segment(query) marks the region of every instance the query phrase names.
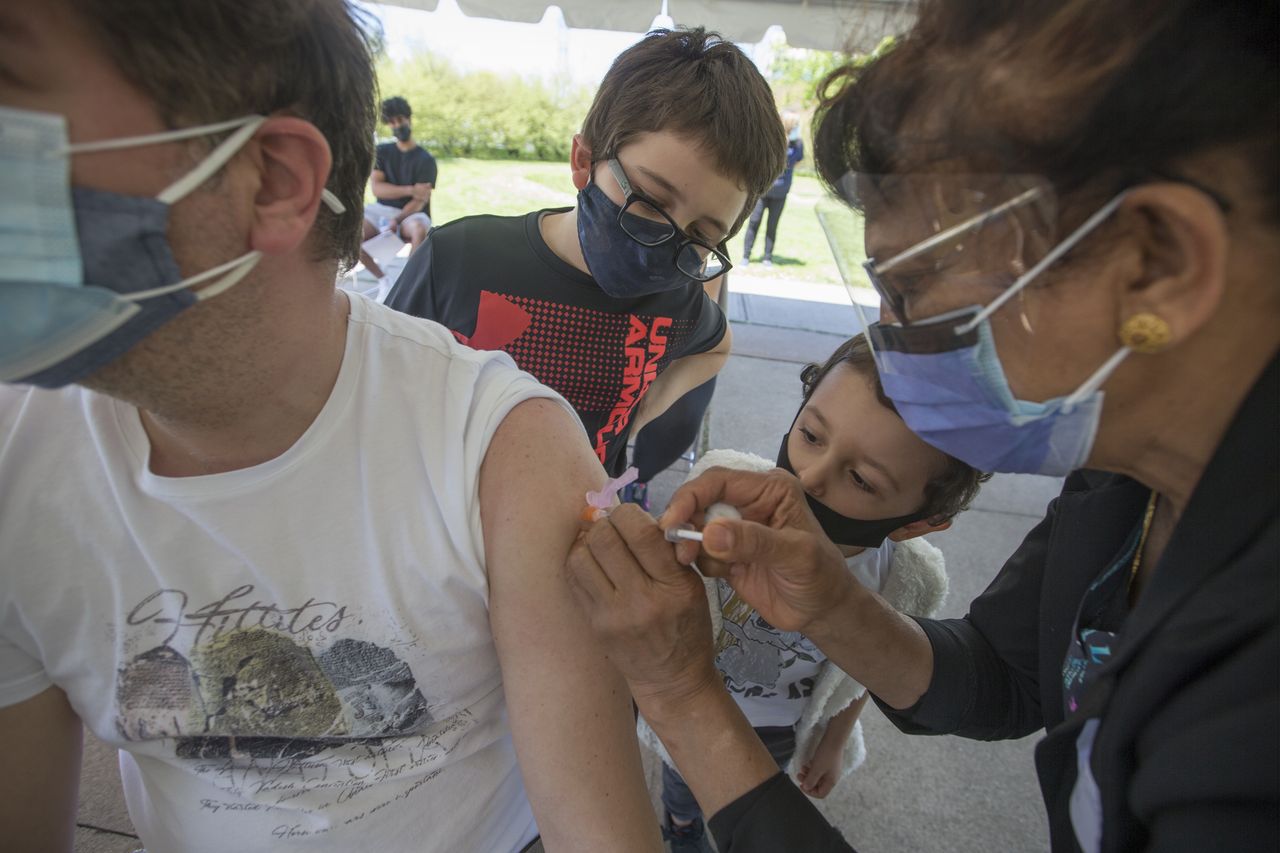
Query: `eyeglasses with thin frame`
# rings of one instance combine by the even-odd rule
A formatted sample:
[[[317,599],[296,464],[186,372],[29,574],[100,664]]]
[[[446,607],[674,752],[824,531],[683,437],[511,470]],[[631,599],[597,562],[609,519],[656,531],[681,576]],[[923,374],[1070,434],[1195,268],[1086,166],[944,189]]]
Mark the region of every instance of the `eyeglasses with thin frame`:
[[[657,247],[675,239],[674,264],[680,272],[700,282],[709,281],[727,272],[733,266],[723,250],[687,235],[661,206],[631,185],[618,159],[610,159],[606,163],[623,192],[624,202],[620,209],[618,222],[623,231],[634,241],[646,247]]]
[[[862,265],[874,289],[904,328],[911,323],[906,312],[905,295],[883,278],[883,273],[957,237],[973,232],[1018,207],[1030,203],[1043,194],[1043,187],[1033,187],[993,208],[923,240],[882,262],[869,257]],[[1000,307],[1032,280],[1068,252],[1082,238],[1118,208],[1126,193],[1122,191],[1046,254],[1038,263],[1026,270],[973,319],[957,328],[958,333],[965,333]],[[1204,193],[1225,213],[1231,210],[1231,203],[1217,192],[1194,181],[1170,173],[1151,170],[1145,174],[1150,178],[1186,184]],[[1135,180],[1127,183],[1130,188],[1144,181]]]
[[[884,302],[888,304],[895,317],[904,326],[909,324],[905,308],[905,295],[884,279],[882,274],[903,263],[922,255],[937,246],[979,229],[1013,209],[1034,200],[1041,192],[1041,188],[1034,187],[991,209],[931,236],[909,247],[884,261],[868,258],[862,265],[873,287]]]

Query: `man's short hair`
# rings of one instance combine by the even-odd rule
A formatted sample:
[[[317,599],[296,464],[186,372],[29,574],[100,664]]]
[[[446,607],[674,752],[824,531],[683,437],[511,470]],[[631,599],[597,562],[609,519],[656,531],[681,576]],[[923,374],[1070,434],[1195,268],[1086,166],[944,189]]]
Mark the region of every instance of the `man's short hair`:
[[[711,154],[718,170],[739,182],[748,192],[748,201],[730,231],[735,234],[752,208],[785,167],[786,137],[769,87],[753,63],[736,46],[701,28],[654,31],[617,57],[599,87],[583,125],[582,134],[595,162],[609,159],[636,136],[647,132],[670,131],[692,140]]]
[[[393,117],[411,118],[412,114],[411,108],[406,99],[400,96],[393,96],[382,101],[381,106],[381,118],[384,123],[388,122]]]
[[[344,204],[347,212],[336,215],[321,205],[312,239],[315,255],[350,267],[358,258],[365,183],[372,167],[375,124],[376,84],[371,47],[376,37],[368,17],[344,0],[195,0],[71,0],[101,46],[130,83],[153,100],[164,122],[174,128],[237,118],[249,114],[285,113],[310,121],[326,138],[333,157],[327,186]]]
[[[929,519],[949,519],[967,509],[979,491],[981,484],[989,480],[992,474],[981,472],[958,459],[947,455],[943,468],[930,479],[925,488],[925,503],[920,509]],[[864,334],[859,334],[840,345],[823,365],[812,363],[805,366],[800,373],[803,386],[803,405],[807,402],[818,385],[838,364],[847,364],[871,384],[880,403],[897,414],[896,407],[884,391],[870,346]]]

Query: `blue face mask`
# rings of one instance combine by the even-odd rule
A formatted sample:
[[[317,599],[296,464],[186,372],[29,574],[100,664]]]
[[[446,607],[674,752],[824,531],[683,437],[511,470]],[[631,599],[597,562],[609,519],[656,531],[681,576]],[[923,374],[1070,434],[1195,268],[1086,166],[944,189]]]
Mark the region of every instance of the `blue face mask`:
[[[675,264],[673,243],[668,242],[653,246],[642,245],[624,231],[619,220],[620,206],[614,203],[593,180],[578,194],[576,217],[580,246],[589,271],[602,290],[616,298],[634,298],[697,284],[696,280],[680,271]],[[665,239],[669,229],[665,224],[646,220],[628,213],[630,229],[643,238],[645,229],[652,229],[654,241]]]
[[[1119,195],[1070,235],[985,308],[973,306],[905,326],[876,323],[866,326],[884,391],[912,431],[938,449],[982,471],[1063,476],[1085,464],[1094,443],[1103,403],[1102,385],[1130,352],[1122,347],[1071,395],[1036,403],[1015,398],[998,355],[988,318],[1019,290],[1059,258],[1114,211],[1123,197]]]
[[[0,267],[0,380],[54,388],[82,379],[118,357],[186,308],[227,290],[244,278],[262,256],[256,250],[183,280],[167,239],[169,207],[219,171],[266,119],[260,116],[152,135],[69,146],[63,116],[0,107],[0,257],[6,260]],[[70,155],[167,142],[229,130],[235,131],[189,173],[152,199],[70,186]],[[325,202],[338,213],[343,205],[326,190]],[[188,288],[203,282],[213,282],[196,293]]]

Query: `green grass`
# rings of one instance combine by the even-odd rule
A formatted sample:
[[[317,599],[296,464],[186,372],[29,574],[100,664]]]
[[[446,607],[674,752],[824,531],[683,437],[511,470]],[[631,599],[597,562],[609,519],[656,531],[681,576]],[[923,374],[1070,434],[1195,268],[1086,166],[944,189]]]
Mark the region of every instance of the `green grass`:
[[[838,230],[840,237],[838,242],[846,256],[845,265],[860,272],[862,257],[861,225],[854,214],[830,196],[815,177],[796,175],[786,201],[779,225],[773,253],[773,268],[767,269],[755,263],[763,257],[764,238],[768,217],[766,212],[753,246],[751,272],[752,276],[801,279],[812,282],[841,283],[840,269],[818,215],[820,210]],[[729,244],[731,260],[736,264],[741,261],[746,227]]]
[[[576,196],[567,163],[440,158],[438,187],[431,200],[436,225],[469,215],[485,213],[501,215],[519,214],[541,208],[573,205]],[[780,222],[771,270],[753,262],[750,269],[752,276],[840,284],[840,270],[817,213],[821,212],[837,235],[846,267],[861,278],[862,243],[860,221],[842,205],[828,196],[815,177],[796,175]],[[729,242],[730,259],[737,265],[742,258],[743,236],[742,232]],[[764,226],[762,222],[752,257],[757,262],[763,254]]]

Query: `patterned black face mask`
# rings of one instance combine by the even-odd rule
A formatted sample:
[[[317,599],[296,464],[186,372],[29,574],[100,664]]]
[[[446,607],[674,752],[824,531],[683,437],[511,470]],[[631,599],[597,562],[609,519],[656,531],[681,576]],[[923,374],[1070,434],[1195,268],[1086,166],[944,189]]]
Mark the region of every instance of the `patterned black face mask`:
[[[880,546],[891,532],[905,525],[926,517],[926,513],[920,512],[892,518],[869,520],[854,519],[840,514],[806,493],[808,504],[824,532],[836,544],[854,547],[875,548]],[[775,465],[790,473],[796,474],[789,459],[788,446],[789,432],[783,436]]]

